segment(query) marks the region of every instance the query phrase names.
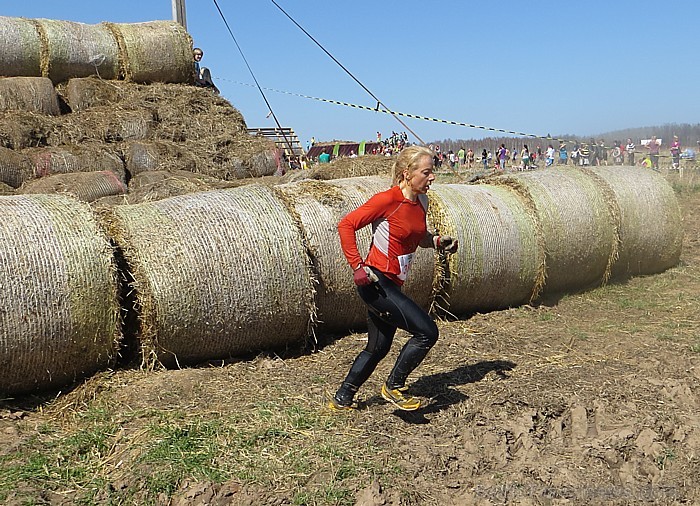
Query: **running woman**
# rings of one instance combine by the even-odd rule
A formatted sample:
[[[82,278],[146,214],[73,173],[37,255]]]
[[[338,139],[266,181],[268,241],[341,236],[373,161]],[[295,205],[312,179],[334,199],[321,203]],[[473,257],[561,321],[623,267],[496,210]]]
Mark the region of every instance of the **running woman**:
[[[359,295],[368,307],[368,341],[364,350],[358,355],[345,379],[335,394],[330,398],[328,407],[335,412],[356,409],[355,395],[389,351],[397,328],[410,332],[411,337],[401,351],[393,368],[381,390],[382,397],[402,410],[411,411],[421,407],[420,400],[407,395],[406,380],[423,360],[438,338],[438,328],[428,314],[401,290],[418,246],[435,248],[448,253],[454,253],[458,246],[457,240],[447,236],[434,235],[426,229],[427,192],[435,177],[433,173],[433,151],[421,146],[410,146],[401,151],[394,165],[392,188],[373,196],[364,204],[344,217],[337,226],[344,255],[354,272],[353,276]],[[372,241],[368,255],[364,261],[359,252],[355,233],[371,223],[373,232]]]

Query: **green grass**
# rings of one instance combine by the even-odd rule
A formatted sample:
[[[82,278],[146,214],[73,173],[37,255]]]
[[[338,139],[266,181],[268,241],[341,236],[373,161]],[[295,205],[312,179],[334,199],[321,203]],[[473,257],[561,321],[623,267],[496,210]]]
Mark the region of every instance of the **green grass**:
[[[351,488],[344,483],[368,480],[371,476],[400,475],[401,469],[394,461],[380,468],[370,457],[380,450],[370,442],[358,445],[354,436],[344,432],[344,417],[325,416],[316,406],[260,402],[253,409],[220,416],[204,413],[150,410],[132,413],[119,419],[107,407],[91,407],[77,414],[71,429],[47,422],[33,436],[26,439],[11,453],[0,457],[0,502],[5,501],[16,490],[33,490],[20,497],[24,504],[42,503],[41,491],[77,490],[72,499],[82,504],[137,502],[154,505],[160,495],[171,496],[179,490],[185,481],[223,483],[230,480],[271,490],[282,488],[289,490],[296,504],[352,504]],[[129,485],[119,487],[109,481],[116,474],[121,477],[120,481]],[[325,470],[322,479],[309,480],[319,469]],[[118,468],[121,460],[129,464]]]

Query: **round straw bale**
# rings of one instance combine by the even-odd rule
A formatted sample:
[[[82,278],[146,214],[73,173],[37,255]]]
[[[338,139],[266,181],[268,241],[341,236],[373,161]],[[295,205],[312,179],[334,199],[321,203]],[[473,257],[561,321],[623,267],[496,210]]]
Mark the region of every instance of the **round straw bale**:
[[[0,259],[0,277],[4,302],[0,311],[0,394],[12,394],[65,385],[108,366],[116,353],[119,336],[119,309],[113,252],[106,237],[97,224],[93,213],[88,206],[66,197],[43,195],[18,195],[0,198]]]
[[[53,146],[58,146],[66,144],[78,144],[86,141],[95,140],[108,143],[114,143],[129,140],[138,140],[148,138],[154,126],[153,112],[148,109],[127,109],[120,107],[97,106],[86,110],[64,115],[57,119],[54,128],[49,137],[48,143]]]
[[[1,147],[0,148],[0,182],[4,183],[12,187],[17,188],[26,181],[35,177],[34,169],[29,158],[25,153]]]
[[[53,147],[31,148],[22,151],[27,155],[32,164],[36,178],[54,174],[62,174],[80,172],[103,171],[108,170],[114,173],[121,181],[125,183],[125,172],[124,163],[120,157],[114,152],[105,148],[103,144],[91,143],[85,143],[77,145],[68,145]]]
[[[120,102],[121,89],[115,82],[102,79],[94,76],[82,78],[73,78],[63,84],[57,86],[58,91],[63,97],[73,112],[81,111],[96,106],[106,106]]]
[[[32,112],[0,112],[0,146],[12,149],[21,149],[29,147],[42,146],[47,144],[55,123],[56,119],[52,117]]]
[[[444,287],[445,301],[438,302],[456,316],[516,306],[529,301],[543,277],[544,250],[538,236],[536,219],[519,196],[507,188],[485,185],[433,185],[430,194],[435,204],[430,210],[439,233],[456,237],[460,243],[457,253],[448,256],[448,278]]]
[[[191,37],[179,23],[168,21],[153,21],[129,24],[119,23],[103,23],[114,33],[121,52],[122,75],[128,80],[145,83],[150,82],[189,83],[193,82],[194,72]]]
[[[313,307],[313,289],[309,265],[300,230],[292,216],[271,188],[260,185],[249,185],[238,188],[184,195],[154,202],[114,207],[105,221],[132,270],[141,323],[140,335],[144,360],[149,365],[154,358],[166,365],[195,363],[211,359],[221,359],[251,351],[283,346],[300,340],[307,335]]]
[[[365,305],[357,294],[352,278],[352,273],[343,254],[337,232],[337,224],[344,215],[365,203],[371,196],[390,187],[390,179],[378,177],[364,177],[322,181],[308,180],[276,186],[299,216],[319,283],[316,295],[317,318],[321,332],[344,332],[350,329],[361,329],[366,327],[367,310]],[[405,292],[427,310],[431,306],[435,269],[434,250],[418,249],[405,286]],[[358,247],[362,255],[366,256],[370,246],[372,231],[370,226],[356,232]]]
[[[184,170],[192,172],[196,171],[196,158],[192,150],[180,143],[164,141],[141,140],[143,141],[127,141],[122,148],[123,155],[126,165],[126,169],[132,177],[147,171]]]
[[[98,75],[105,79],[117,79],[119,69],[119,53],[117,43],[111,31],[103,25],[93,25],[61,20],[40,19],[36,20],[40,25],[47,43],[47,61],[42,61],[42,71],[55,83],[63,82],[73,77],[83,77],[91,75]]]
[[[41,67],[41,51],[42,43],[35,20],[0,16],[0,76],[30,76],[37,77],[42,76]]]
[[[126,193],[126,185],[111,171],[93,171],[50,175],[26,182],[16,192],[20,194],[54,194],[58,193],[72,196],[84,202],[91,202],[102,197]]]
[[[616,198],[620,213],[620,238],[619,257],[612,269],[613,277],[624,278],[629,276],[658,273],[676,265],[680,259],[683,237],[681,212],[675,193],[667,181],[659,173],[638,167],[600,167],[587,169],[607,184]]]
[[[541,225],[546,253],[546,279],[542,293],[551,294],[583,289],[605,282],[609,278],[611,266],[616,258],[619,240],[615,217],[611,211],[609,193],[590,175],[576,169],[551,169],[504,176],[498,176],[486,181],[492,184],[509,186],[523,195],[534,207]]]
[[[337,158],[326,164],[319,164],[312,169],[311,179],[323,180],[376,175],[390,177],[395,158],[377,155],[366,155],[361,157],[353,158],[345,157]]]
[[[36,77],[10,77],[8,78],[0,78],[0,111],[6,111],[10,110],[21,111],[27,111],[50,115],[56,115],[60,114],[58,99],[57,95],[52,83],[48,78]]]

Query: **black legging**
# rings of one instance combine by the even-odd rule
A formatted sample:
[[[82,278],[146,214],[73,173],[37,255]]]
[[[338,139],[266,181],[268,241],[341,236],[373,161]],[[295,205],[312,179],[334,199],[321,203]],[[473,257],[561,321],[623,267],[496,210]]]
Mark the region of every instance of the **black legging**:
[[[355,360],[345,380],[336,394],[336,398],[344,404],[350,403],[358,390],[370,376],[378,364],[389,352],[397,327],[407,331],[413,335],[402,349],[386,382],[387,386],[391,389],[403,387],[409,374],[421,363],[438,338],[438,329],[435,323],[425,311],[402,292],[400,287],[380,272],[373,268],[379,279],[378,282],[365,286],[358,287],[358,293],[368,307],[368,341],[366,347]]]

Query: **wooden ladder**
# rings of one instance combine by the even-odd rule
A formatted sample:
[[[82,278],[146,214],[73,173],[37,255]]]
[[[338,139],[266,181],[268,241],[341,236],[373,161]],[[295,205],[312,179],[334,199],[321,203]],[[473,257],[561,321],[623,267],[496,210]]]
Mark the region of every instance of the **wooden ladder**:
[[[265,137],[274,141],[276,145],[287,157],[292,156],[300,156],[306,153],[305,152],[294,130],[290,128],[285,128],[268,127],[264,128],[248,128],[248,133],[251,135],[259,135]],[[290,154],[290,144],[292,152]],[[287,141],[284,140],[286,136]]]

